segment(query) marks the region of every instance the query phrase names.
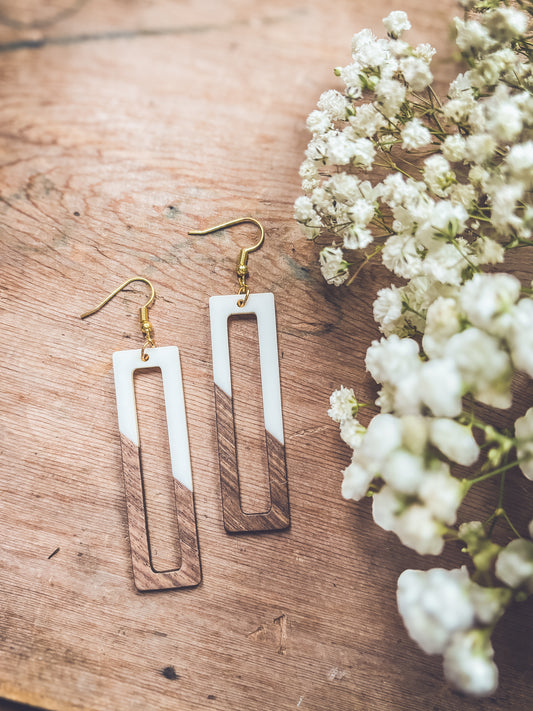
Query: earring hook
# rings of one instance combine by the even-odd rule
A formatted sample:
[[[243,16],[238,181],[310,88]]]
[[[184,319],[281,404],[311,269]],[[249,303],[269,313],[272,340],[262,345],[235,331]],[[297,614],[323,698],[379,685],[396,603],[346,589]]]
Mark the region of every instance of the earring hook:
[[[237,262],[236,272],[239,279],[239,294],[245,297],[236,303],[240,307],[244,307],[248,299],[250,292],[249,288],[246,283],[246,279],[249,272],[247,264],[249,254],[257,250],[263,245],[265,236],[264,228],[260,222],[254,218],[250,217],[245,217],[229,221],[204,230],[195,230],[187,232],[190,235],[204,235],[229,227],[245,223],[251,223],[259,227],[261,233],[259,241],[253,246],[245,248],[241,248]]]
[[[136,276],[127,280],[111,293],[97,306],[93,309],[82,314],[79,318],[84,319],[96,313],[101,309],[113,298],[126,287],[133,282],[140,281],[148,285],[152,291],[146,304],[139,308],[139,318],[141,330],[146,339],[141,350],[141,359],[146,362],[150,356],[144,351],[149,347],[155,347],[155,342],[153,338],[153,327],[148,316],[148,310],[154,302],[155,296],[155,290],[153,285],[147,278],[140,276]]]

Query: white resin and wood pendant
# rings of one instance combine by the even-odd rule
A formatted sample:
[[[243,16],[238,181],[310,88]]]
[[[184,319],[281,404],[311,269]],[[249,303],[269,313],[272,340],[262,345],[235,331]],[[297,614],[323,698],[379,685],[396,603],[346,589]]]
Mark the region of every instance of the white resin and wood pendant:
[[[272,293],[250,295],[244,307],[239,307],[236,302],[243,297],[236,295],[214,296],[209,300],[210,314],[219,460],[224,527],[229,532],[280,530],[290,525],[288,489],[283,430],[276,323],[274,297]],[[251,513],[244,512],[241,505],[233,404],[228,331],[228,316],[256,314],[259,341],[261,384],[270,493],[270,508],[267,512]]]
[[[141,591],[184,587],[197,585],[201,580],[201,573],[194,504],[191,468],[179,352],[176,346],[150,348],[147,352],[149,359],[144,362],[141,358],[141,350],[118,351],[113,354],[113,360],[119,428],[121,441],[123,470],[134,580],[136,588]],[[152,563],[149,533],[147,524],[138,421],[133,377],[136,370],[160,367],[163,383],[169,442],[181,555],[181,567],[174,570],[156,571]]]

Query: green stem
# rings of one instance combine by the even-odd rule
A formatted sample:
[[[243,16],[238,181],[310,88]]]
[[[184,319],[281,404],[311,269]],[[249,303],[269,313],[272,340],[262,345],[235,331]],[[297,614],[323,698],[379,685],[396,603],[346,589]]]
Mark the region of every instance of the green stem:
[[[426,318],[426,317],[413,308],[405,301],[403,301],[402,304],[403,311],[406,312],[404,311],[410,312],[416,315],[425,322]]]
[[[527,458],[522,458],[516,460],[490,472],[488,472],[473,479],[463,479],[463,484],[468,491],[473,485],[498,475],[516,466]]]
[[[503,517],[513,532],[518,538],[522,538],[522,537],[513,524],[510,519],[508,515],[504,509],[501,509],[500,515]]]
[[[374,257],[381,252],[385,245],[380,245],[369,255],[364,254],[364,260],[359,266],[354,273],[349,279],[346,283],[346,287],[347,286],[351,285],[365,265]]]
[[[479,272],[479,267],[472,262],[467,255],[464,254],[456,239],[451,237],[450,241],[453,246],[454,246],[461,256],[468,264],[474,271]]]

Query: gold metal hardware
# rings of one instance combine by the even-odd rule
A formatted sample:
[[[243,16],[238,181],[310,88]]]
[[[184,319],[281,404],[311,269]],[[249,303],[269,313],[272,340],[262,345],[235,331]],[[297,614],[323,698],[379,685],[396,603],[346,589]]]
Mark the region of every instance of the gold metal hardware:
[[[241,248],[237,262],[236,272],[239,282],[239,287],[238,294],[244,297],[237,301],[238,307],[244,307],[250,294],[250,290],[246,282],[249,273],[248,266],[248,255],[262,246],[265,237],[263,225],[253,217],[243,217],[210,228],[205,230],[199,230],[189,231],[189,235],[204,235],[229,227],[244,223],[251,223],[256,225],[260,229],[261,233],[259,241],[253,246],[246,248]]]
[[[149,360],[149,356],[146,352],[147,348],[155,347],[155,341],[153,335],[153,326],[149,320],[148,311],[155,299],[155,290],[152,284],[147,278],[140,276],[136,276],[127,280],[110,294],[95,308],[82,314],[80,318],[84,319],[94,314],[107,304],[110,300],[131,283],[136,281],[140,281],[148,285],[152,291],[149,299],[146,304],[139,308],[139,317],[140,327],[145,339],[144,343],[141,350],[141,359],[145,362]]]

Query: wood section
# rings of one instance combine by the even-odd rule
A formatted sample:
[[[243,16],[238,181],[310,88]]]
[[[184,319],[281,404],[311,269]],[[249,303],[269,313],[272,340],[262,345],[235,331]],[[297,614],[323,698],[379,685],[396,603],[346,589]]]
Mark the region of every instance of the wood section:
[[[185,587],[197,585],[201,580],[201,574],[194,506],[193,493],[178,481],[174,479],[181,559],[181,568],[174,570],[158,571],[153,568],[143,486],[140,448],[121,433],[121,443],[124,483],[127,507],[129,535],[134,579],[136,588],[140,591],[157,590]]]
[[[232,399],[220,388],[214,384],[217,427],[219,465],[224,527],[228,532],[235,533],[280,530],[287,528],[290,524],[287,473],[284,446],[274,437],[269,432],[265,431],[266,438],[270,500],[270,507],[266,512],[250,513],[242,511],[240,491],[234,416]]]
[[[21,30],[0,22],[0,321],[2,332],[2,403],[0,417],[0,695],[52,711],[516,711],[530,711],[533,686],[533,604],[518,605],[498,623],[493,637],[501,685],[493,699],[466,699],[444,684],[441,657],[425,655],[407,636],[395,604],[396,581],[403,568],[458,567],[467,561],[453,542],[439,559],[417,556],[373,523],[369,501],[354,503],[341,498],[342,469],[350,463],[350,452],[327,414],[330,392],[341,385],[354,387],[360,400],[369,403],[377,390],[364,369],[365,350],[379,334],[372,318],[372,302],[389,275],[371,262],[347,291],[323,284],[316,246],[306,240],[292,218],[294,201],[301,192],[298,171],[309,136],[304,121],[323,91],[339,85],[331,68],[349,63],[351,35],[367,26],[382,34],[381,19],[393,9],[406,9],[413,26],[411,42],[433,42],[439,51],[431,66],[443,95],[453,74],[447,24],[457,9],[456,2],[303,0],[90,0],[70,4],[79,11],[42,27],[66,7],[67,0],[2,0],[3,12],[24,25]],[[133,585],[110,352],[140,346],[138,308],[146,298],[146,287],[136,283],[106,306],[101,316],[81,322],[78,315],[98,302],[106,288],[140,272],[155,282],[158,296],[150,314],[158,343],[180,346],[203,579],[199,587],[140,594]],[[252,225],[196,238],[186,232],[249,213],[262,221],[267,234],[264,246],[254,254],[249,282],[253,292],[272,291],[276,298],[286,454],[290,483],[291,527],[274,535],[227,536],[222,520],[207,297],[231,289],[239,246],[250,244]],[[504,507],[524,536],[531,516],[531,483],[514,471],[508,474]],[[497,480],[473,493],[460,520],[483,519],[499,500]],[[524,379],[516,389],[513,410],[496,414],[501,426],[533,404],[532,380]],[[527,248],[511,267],[526,286],[533,276]],[[154,418],[142,431],[143,439],[160,423]],[[256,362],[239,377],[257,377]]]

